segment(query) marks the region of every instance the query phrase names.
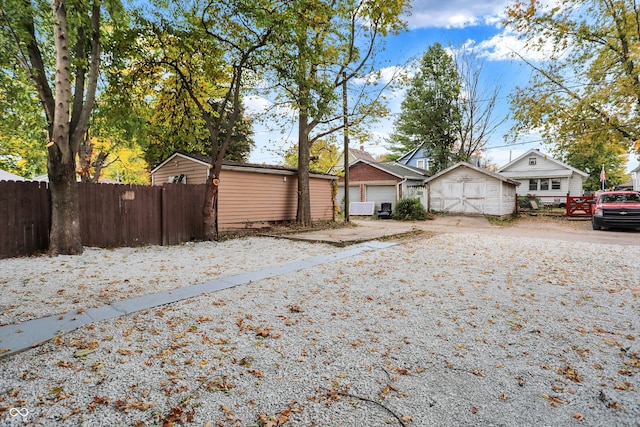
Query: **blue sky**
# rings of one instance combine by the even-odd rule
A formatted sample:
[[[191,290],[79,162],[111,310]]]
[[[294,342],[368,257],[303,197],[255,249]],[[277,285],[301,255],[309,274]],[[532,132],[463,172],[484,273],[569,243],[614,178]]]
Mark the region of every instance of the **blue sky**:
[[[413,58],[421,58],[428,47],[437,42],[446,47],[459,48],[464,45],[473,46],[475,52],[479,54],[483,62],[483,79],[488,87],[500,86],[500,94],[494,114],[498,119],[507,116],[509,112],[508,95],[518,86],[526,86],[532,70],[525,64],[512,58],[513,51],[534,62],[542,54],[538,52],[528,52],[512,33],[499,24],[509,0],[412,0],[411,15],[406,18],[410,30],[396,37],[387,39],[385,55],[389,66],[403,66]],[[532,135],[509,145],[504,138],[512,124],[508,119],[490,138],[485,156],[498,166],[502,166],[532,148],[538,148],[544,152],[550,152],[550,147],[541,143],[539,135]],[[275,135],[257,126],[255,139],[257,144],[250,157],[250,162],[277,164],[283,161],[274,149],[271,141],[278,140],[277,148],[286,148],[296,143],[297,138],[295,124],[291,123],[292,129],[282,129]],[[373,128],[375,139],[364,144],[366,150],[374,154],[382,154],[388,151],[384,142],[385,137],[393,132],[393,122],[399,111],[404,94],[396,92],[389,103],[391,115]],[[632,158],[628,166],[629,171],[639,163]],[[352,148],[359,146],[359,142],[352,142]]]

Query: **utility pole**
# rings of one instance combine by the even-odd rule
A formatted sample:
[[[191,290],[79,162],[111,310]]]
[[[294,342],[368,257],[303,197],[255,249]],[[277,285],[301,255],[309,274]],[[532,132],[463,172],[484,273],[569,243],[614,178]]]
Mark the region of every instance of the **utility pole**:
[[[342,75],[343,80],[342,84],[343,94],[343,106],[344,134],[344,149],[343,153],[344,165],[344,198],[345,202],[344,219],[345,223],[350,221],[349,216],[349,149],[348,126],[348,117],[347,94],[347,87],[346,72],[343,70]]]

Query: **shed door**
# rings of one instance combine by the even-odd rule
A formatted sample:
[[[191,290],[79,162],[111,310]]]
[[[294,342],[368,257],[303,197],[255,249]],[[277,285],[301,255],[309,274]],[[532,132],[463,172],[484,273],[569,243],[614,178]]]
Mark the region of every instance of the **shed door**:
[[[396,189],[395,185],[367,185],[365,191],[365,201],[374,202],[377,211],[381,208],[381,203],[386,202],[392,203],[395,209],[396,195]]]
[[[445,182],[443,186],[443,209],[445,212],[469,214],[484,214],[484,204],[486,188],[486,182],[484,180],[480,181]]]

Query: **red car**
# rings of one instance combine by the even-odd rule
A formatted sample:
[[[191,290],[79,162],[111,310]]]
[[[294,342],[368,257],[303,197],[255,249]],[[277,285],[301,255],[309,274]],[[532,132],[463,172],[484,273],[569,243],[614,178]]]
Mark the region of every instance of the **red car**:
[[[609,228],[640,228],[640,193],[632,191],[609,191],[599,193],[596,198],[592,211],[592,229],[599,230],[604,227]]]

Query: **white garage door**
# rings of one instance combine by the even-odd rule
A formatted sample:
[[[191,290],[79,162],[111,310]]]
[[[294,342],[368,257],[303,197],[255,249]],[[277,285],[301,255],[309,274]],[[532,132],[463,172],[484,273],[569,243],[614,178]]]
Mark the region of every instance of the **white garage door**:
[[[354,186],[349,186],[349,203],[356,202],[360,202],[360,192],[359,185]],[[344,204],[344,187],[339,187],[336,195],[337,199],[336,202],[342,209]]]
[[[381,203],[386,202],[392,203],[392,207],[395,208],[396,200],[396,189],[395,185],[367,185],[365,189],[365,201],[374,202],[376,210],[379,210],[381,207]]]

